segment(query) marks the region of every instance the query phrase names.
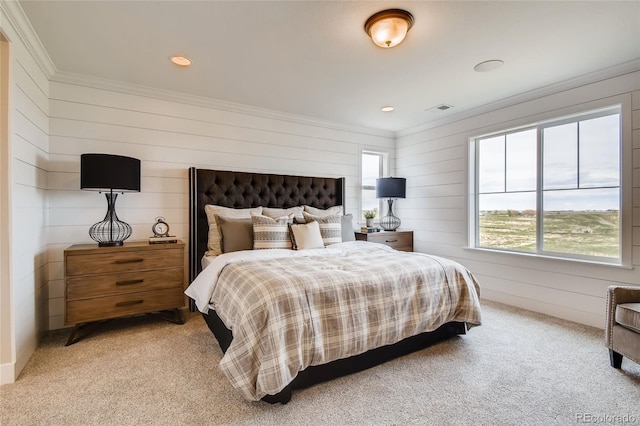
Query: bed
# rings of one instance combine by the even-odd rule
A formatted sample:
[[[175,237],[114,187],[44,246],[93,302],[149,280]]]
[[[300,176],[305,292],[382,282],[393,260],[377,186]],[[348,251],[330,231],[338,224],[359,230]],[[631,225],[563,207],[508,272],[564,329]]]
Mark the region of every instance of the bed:
[[[465,332],[480,323],[479,286],[471,273],[455,262],[442,258],[416,253],[401,253],[379,244],[358,241],[342,242],[308,250],[243,250],[210,256],[209,219],[205,210],[209,206],[233,209],[269,208],[288,209],[306,205],[311,212],[329,210],[345,212],[345,179],[225,171],[191,168],[189,172],[190,196],[190,249],[189,268],[191,308],[199,311],[218,341],[224,354],[220,366],[235,388],[248,400],[287,403],[291,399],[292,391],[371,367]],[[355,329],[367,329],[367,335],[354,334]]]

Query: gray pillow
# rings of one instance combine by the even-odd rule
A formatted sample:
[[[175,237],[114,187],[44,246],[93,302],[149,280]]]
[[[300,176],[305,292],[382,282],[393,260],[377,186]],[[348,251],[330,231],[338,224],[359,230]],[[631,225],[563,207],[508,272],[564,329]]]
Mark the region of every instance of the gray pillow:
[[[254,237],[252,222],[251,218],[230,218],[223,216],[215,215],[215,218],[221,239],[220,245],[223,253],[245,250],[253,250]]]
[[[343,242],[350,241],[355,241],[355,235],[353,225],[353,221],[352,223],[353,218],[352,214],[348,214],[341,217],[341,228],[342,240]]]

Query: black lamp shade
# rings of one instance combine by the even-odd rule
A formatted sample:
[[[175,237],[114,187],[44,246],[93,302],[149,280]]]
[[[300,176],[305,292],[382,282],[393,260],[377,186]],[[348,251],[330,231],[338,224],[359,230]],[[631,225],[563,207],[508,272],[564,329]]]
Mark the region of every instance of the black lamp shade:
[[[383,178],[376,178],[376,198],[406,198],[406,178],[387,177]]]
[[[91,153],[81,155],[81,189],[85,190],[106,191],[112,190],[118,192],[140,192],[140,160],[134,158],[123,156],[104,154],[97,154]]]

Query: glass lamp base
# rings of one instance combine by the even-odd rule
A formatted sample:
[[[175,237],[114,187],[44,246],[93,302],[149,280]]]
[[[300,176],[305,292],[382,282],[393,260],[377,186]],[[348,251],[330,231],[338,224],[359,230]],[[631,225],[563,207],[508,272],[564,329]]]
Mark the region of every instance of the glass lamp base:
[[[393,215],[388,215],[381,218],[379,223],[382,229],[386,231],[394,231],[400,226],[401,222],[399,218]]]

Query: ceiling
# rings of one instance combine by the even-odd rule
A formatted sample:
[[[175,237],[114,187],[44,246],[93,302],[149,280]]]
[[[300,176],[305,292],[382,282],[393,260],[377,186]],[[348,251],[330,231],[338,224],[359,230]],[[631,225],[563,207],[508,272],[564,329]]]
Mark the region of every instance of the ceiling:
[[[58,71],[86,75],[194,95],[367,128],[395,131],[411,128],[505,98],[640,59],[640,2],[603,1],[511,2],[459,1],[42,1],[24,0],[20,3]],[[376,47],[362,29],[368,16],[387,8],[402,8],[414,14],[415,22],[404,43],[390,50]],[[505,65],[493,72],[474,72],[474,64],[499,58]],[[191,57],[193,65],[185,70],[170,63],[167,58],[175,53]],[[443,103],[454,107],[446,111],[429,110]],[[394,105],[395,111],[383,114],[380,107]]]

